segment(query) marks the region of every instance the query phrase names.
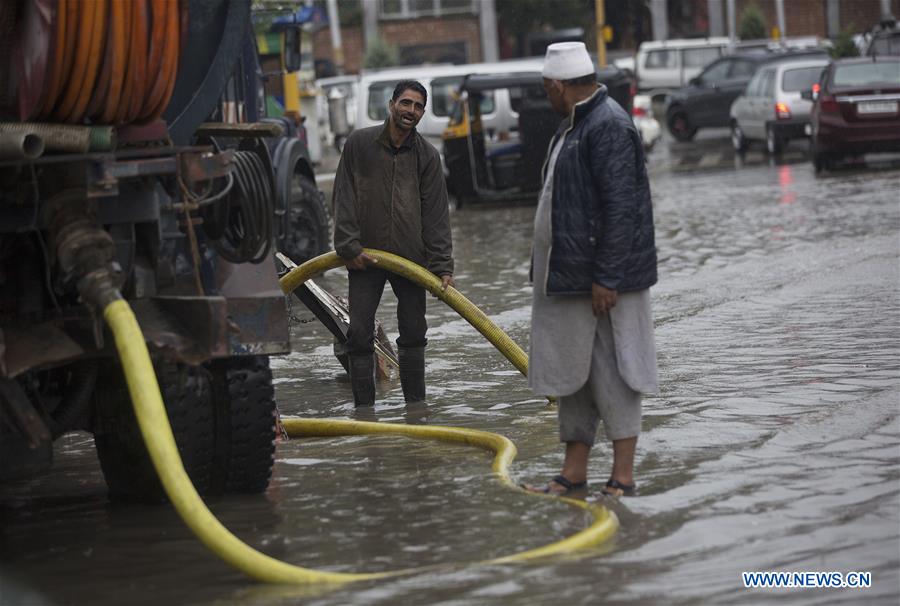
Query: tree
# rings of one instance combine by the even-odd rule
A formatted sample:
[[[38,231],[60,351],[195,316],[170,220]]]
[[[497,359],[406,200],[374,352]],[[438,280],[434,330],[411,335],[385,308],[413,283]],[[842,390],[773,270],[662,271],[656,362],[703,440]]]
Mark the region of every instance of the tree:
[[[767,38],[767,26],[763,14],[757,5],[753,4],[749,4],[742,13],[740,18],[739,37],[744,40],[749,40]]]
[[[364,57],[363,64],[365,68],[375,69],[393,66],[399,64],[399,53],[396,46],[389,44],[379,37],[369,43]]]
[[[853,57],[859,56],[859,49],[853,39],[853,26],[852,24],[847,28],[842,30],[833,42],[833,46],[829,49],[829,53],[832,58]]]

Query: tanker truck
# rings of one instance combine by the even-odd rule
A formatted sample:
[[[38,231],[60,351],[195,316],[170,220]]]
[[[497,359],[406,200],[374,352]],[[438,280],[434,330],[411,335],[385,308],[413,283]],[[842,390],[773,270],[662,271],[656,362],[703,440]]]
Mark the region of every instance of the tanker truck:
[[[299,216],[292,203],[316,204],[314,176],[295,124],[266,119],[249,0],[16,0],[0,3],[0,229],[0,481],[32,477],[52,465],[54,441],[72,430],[92,432],[111,499],[153,501],[165,498],[139,432],[114,344],[101,316],[102,301],[122,297],[132,308],[150,351],[164,403],[186,470],[201,494],[265,491],[272,469],[277,420],[269,356],[289,352],[288,316],[273,257],[274,250],[291,238]],[[306,242],[307,253],[292,252],[300,258],[321,252],[327,242]]]

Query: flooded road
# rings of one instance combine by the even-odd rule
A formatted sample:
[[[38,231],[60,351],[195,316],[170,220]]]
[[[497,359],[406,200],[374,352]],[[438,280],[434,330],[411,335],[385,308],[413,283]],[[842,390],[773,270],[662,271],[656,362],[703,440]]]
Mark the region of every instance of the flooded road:
[[[465,447],[388,437],[294,440],[279,444],[272,486],[264,496],[215,499],[210,507],[237,536],[273,556],[303,566],[340,571],[372,571],[457,562],[455,566],[397,579],[352,585],[320,593],[254,584],[207,553],[168,507],[109,506],[90,435],[71,435],[58,443],[54,471],[38,480],[2,489],[1,603],[54,604],[432,604],[759,603],[764,599],[794,604],[895,603],[900,595],[900,208],[897,167],[840,171],[817,179],[807,163],[773,165],[751,162],[737,169],[673,171],[653,168],[653,184],[661,281],[653,290],[662,393],[646,400],[636,470],[640,496],[611,504],[622,524],[614,542],[594,552],[518,565],[466,566],[471,562],[539,546],[576,532],[590,523],[581,510],[505,489],[490,475],[490,455]],[[379,385],[378,421],[461,426],[502,433],[520,450],[512,469],[516,481],[540,482],[557,473],[562,459],[554,411],[527,390],[525,379],[472,328],[437,300],[429,300],[428,408],[407,408],[397,379]],[[534,207],[467,209],[452,214],[458,287],[526,349],[530,316],[529,254]],[[294,354],[272,361],[282,415],[353,418],[352,395],[326,330],[311,321],[293,324]],[[870,589],[743,589],[741,571],[871,571]],[[609,473],[610,448],[599,442],[588,477],[595,497]],[[396,335],[393,297],[388,290],[379,313],[389,334]],[[333,271],[320,283],[342,295],[346,290],[345,276]],[[292,312],[303,321],[313,317],[297,303]]]

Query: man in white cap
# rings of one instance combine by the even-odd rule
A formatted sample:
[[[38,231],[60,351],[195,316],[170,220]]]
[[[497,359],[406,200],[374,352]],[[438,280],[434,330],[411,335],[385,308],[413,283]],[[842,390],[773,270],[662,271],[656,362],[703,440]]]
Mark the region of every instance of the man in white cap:
[[[635,494],[633,466],[641,419],[641,395],[657,391],[657,367],[649,289],[657,280],[657,261],[650,190],[640,138],[628,113],[609,97],[605,86],[599,85],[595,69],[583,43],[571,42],[549,45],[542,74],[545,90],[555,111],[565,117],[551,143],[543,173],[544,183],[536,213],[532,263],[533,297],[529,384],[540,395],[557,396],[560,438],[566,445],[562,472],[545,485],[528,489],[553,494],[568,494],[586,489],[588,459],[601,418],[613,448],[613,465],[603,493],[626,497]]]

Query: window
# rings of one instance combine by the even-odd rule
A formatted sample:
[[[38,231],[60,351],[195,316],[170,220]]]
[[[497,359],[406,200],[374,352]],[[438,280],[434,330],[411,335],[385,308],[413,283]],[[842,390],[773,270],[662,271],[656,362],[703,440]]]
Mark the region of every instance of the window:
[[[456,93],[463,78],[462,76],[451,76],[453,77],[436,78],[432,80],[430,88],[430,97],[429,101],[432,106],[432,111],[435,116],[442,117],[449,116],[455,102]]]
[[[684,67],[704,67],[721,56],[721,47],[702,47],[698,48],[684,49],[682,52],[682,63]]]
[[[869,55],[900,55],[900,35],[885,36],[887,37],[876,38],[868,52]]]
[[[480,2],[476,0],[379,0],[379,17],[385,19],[405,19],[429,16],[436,16],[468,13],[477,15]]]
[[[762,78],[762,87],[761,96],[767,98],[774,98],[775,71],[772,69],[766,69]]]
[[[783,73],[782,80],[782,89],[786,92],[794,92],[810,90],[814,84],[818,82],[824,66],[812,67],[787,70]]]
[[[887,62],[883,63],[866,63],[842,65],[836,66],[833,78],[833,87],[864,86],[882,84],[896,86],[900,83],[900,63],[894,62]]]
[[[381,16],[401,16],[403,13],[401,0],[381,0],[380,7]]]
[[[662,50],[657,50],[648,52],[645,64],[645,68],[676,68],[676,51]]]
[[[750,61],[736,60],[733,64],[729,76],[731,78],[743,78],[752,76],[756,70],[756,64]]]
[[[727,59],[714,63],[701,74],[702,83],[711,84],[723,81],[727,78],[732,61]]]
[[[456,103],[458,89],[463,80],[463,76],[449,76],[442,78],[436,78],[431,82],[429,103],[431,104],[433,114],[438,117],[449,117]],[[495,111],[494,93],[490,91],[485,91],[480,102],[480,110],[482,114],[489,114]]]
[[[447,14],[453,12],[477,12],[477,4],[480,2],[474,2],[471,0],[440,0],[439,4],[442,14]]]
[[[483,115],[492,114],[495,110],[495,99],[493,91],[483,91],[479,106],[480,113]]]
[[[762,72],[755,75],[751,80],[748,85],[746,91],[746,97],[757,97],[761,96],[762,90]]]
[[[388,103],[390,100],[397,82],[395,81],[387,81],[370,84],[369,93],[367,111],[369,118],[375,120],[385,120],[388,116]]]
[[[435,9],[435,4],[434,0],[408,0],[411,12],[417,14],[422,14],[433,13]]]

